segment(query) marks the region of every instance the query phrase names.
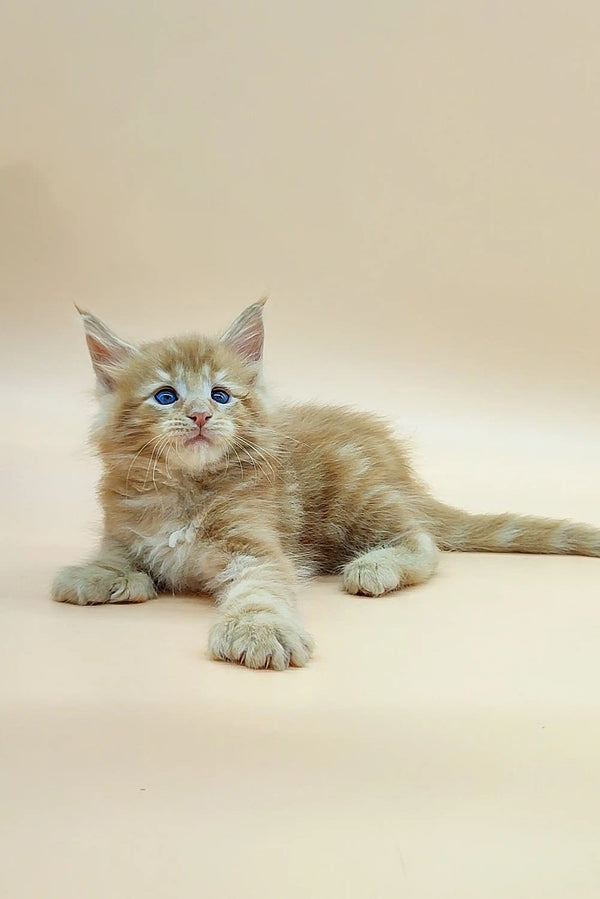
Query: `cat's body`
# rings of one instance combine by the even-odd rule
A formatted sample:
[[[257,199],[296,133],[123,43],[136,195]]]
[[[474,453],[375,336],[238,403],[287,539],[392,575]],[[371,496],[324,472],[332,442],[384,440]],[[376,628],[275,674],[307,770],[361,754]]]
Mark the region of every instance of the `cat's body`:
[[[196,337],[161,342],[136,349],[118,339],[95,318],[84,313],[88,343],[100,385],[101,413],[94,437],[105,466],[100,491],[105,517],[105,536],[98,557],[91,563],[62,570],[55,581],[53,598],[80,604],[145,600],[155,595],[156,588],[176,592],[207,592],[216,595],[222,615],[210,634],[212,656],[253,666],[283,668],[308,662],[313,644],[294,612],[294,588],[299,575],[340,572],[346,592],[378,595],[427,580],[435,570],[439,549],[482,550],[600,555],[600,530],[584,525],[511,515],[471,515],[435,501],[413,473],[406,450],[385,425],[373,416],[345,409],[309,406],[271,406],[261,380],[262,328],[261,303],[241,315],[219,342]]]

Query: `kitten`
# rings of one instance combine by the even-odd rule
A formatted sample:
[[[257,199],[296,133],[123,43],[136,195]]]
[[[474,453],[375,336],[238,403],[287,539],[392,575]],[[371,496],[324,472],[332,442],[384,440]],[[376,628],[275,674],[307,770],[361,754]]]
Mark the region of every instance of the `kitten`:
[[[244,311],[219,340],[197,337],[168,339],[136,347],[119,338],[91,314],[80,312],[97,381],[100,411],[92,436],[105,468],[99,489],[104,515],[104,537],[94,560],[62,570],[53,584],[53,599],[78,604],[140,602],[153,598],[158,590],[211,593],[216,597],[220,614],[208,637],[210,656],[256,668],[280,669],[308,664],[314,644],[296,614],[294,594],[299,575],[340,572],[347,593],[377,596],[428,580],[435,571],[440,549],[600,555],[600,530],[581,524],[512,515],[472,515],[434,500],[412,471],[406,449],[379,420],[367,414],[343,409],[312,406],[271,406],[262,380],[263,322],[261,301]]]

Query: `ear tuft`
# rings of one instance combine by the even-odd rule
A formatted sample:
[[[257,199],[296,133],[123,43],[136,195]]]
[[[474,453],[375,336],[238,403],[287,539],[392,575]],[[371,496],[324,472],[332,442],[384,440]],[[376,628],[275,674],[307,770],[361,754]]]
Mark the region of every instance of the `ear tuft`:
[[[114,390],[117,371],[126,360],[137,352],[135,347],[122,340],[107,327],[99,318],[76,307],[82,319],[88,348],[96,376],[101,387],[108,392]]]
[[[227,344],[247,362],[257,363],[262,360],[264,337],[264,328],[262,316],[262,310],[267,298],[265,297],[244,310],[221,337],[221,341]]]

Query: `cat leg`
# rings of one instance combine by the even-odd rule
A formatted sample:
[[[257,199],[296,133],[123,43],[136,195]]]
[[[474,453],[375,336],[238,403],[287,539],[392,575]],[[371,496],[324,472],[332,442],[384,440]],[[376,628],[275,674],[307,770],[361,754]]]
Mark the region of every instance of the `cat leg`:
[[[220,615],[209,636],[209,651],[212,658],[241,664],[251,668],[267,668],[282,670],[291,667],[304,667],[308,662],[313,652],[313,640],[301,623],[295,610],[294,577],[291,564],[284,558],[258,556],[241,553],[230,556],[230,562],[216,579],[213,585],[219,601]]]
[[[403,537],[400,542],[368,551],[356,557],[345,565],[342,573],[344,590],[351,594],[360,594],[370,596],[379,596],[397,589],[422,583],[431,577],[437,566],[439,551],[433,539],[424,531],[416,531]]]
[[[52,586],[52,597],[55,601],[83,605],[90,605],[110,603],[141,602],[154,598],[157,594],[154,583],[146,573],[133,569],[124,556],[113,550],[105,548],[94,561],[64,568],[58,573]]]

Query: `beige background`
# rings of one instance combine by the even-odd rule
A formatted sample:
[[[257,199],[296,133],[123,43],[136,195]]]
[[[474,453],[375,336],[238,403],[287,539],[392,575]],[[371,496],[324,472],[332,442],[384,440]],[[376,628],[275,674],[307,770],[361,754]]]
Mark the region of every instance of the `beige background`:
[[[93,379],[72,301],[89,308],[130,339],[218,329],[267,290],[267,374],[282,395],[357,404],[386,414],[413,438],[420,470],[443,498],[476,510],[512,509],[600,522],[599,325],[600,11],[596,2],[432,2],[172,2],[39,0],[4,8],[0,33],[0,272],[2,313],[3,499],[2,697],[0,879],[6,899],[123,896],[358,897],[597,897],[600,893],[599,561],[534,557],[445,556],[438,578],[425,587],[381,602],[345,597],[333,580],[307,586],[300,603],[319,650],[310,669],[284,674],[255,673],[209,662],[203,654],[213,610],[197,598],[162,598],[143,607],[83,609],[51,605],[47,586],[55,568],[88,552],[97,533],[96,465],[84,449]]]

